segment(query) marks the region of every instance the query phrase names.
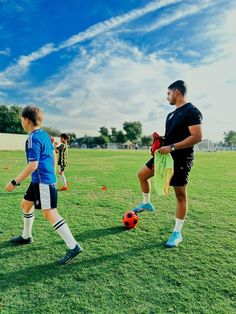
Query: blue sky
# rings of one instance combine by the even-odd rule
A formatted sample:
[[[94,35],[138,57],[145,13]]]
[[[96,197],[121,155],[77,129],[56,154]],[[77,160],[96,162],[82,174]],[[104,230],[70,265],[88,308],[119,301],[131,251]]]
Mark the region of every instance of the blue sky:
[[[222,140],[224,131],[236,130],[234,97],[236,89],[236,2],[232,0],[200,0],[196,1],[168,0],[68,0],[0,0],[0,103],[21,105],[38,104],[44,111],[44,124],[68,132],[75,132],[78,136],[89,135],[97,135],[101,126],[114,127],[120,130],[125,121],[140,121],[143,126],[143,133],[149,135],[155,130],[163,135],[166,115],[174,109],[166,100],[167,87],[175,80],[182,79],[188,83],[188,99],[201,110],[204,116],[204,137],[215,141]]]

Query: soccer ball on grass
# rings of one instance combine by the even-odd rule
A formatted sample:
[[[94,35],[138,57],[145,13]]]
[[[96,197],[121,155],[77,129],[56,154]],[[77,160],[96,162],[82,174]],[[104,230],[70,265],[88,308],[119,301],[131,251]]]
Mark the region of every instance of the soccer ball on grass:
[[[126,228],[129,229],[135,228],[138,224],[138,218],[137,214],[132,211],[128,211],[124,213],[122,220],[123,223]]]

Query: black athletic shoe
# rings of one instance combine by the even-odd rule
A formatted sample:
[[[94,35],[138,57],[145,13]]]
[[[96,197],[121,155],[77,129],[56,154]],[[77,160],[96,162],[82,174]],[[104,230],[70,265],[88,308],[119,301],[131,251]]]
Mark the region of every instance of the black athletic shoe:
[[[84,250],[77,244],[74,249],[68,249],[66,255],[59,260],[58,261],[59,264],[62,265],[63,265],[69,262],[70,261],[80,253]]]
[[[29,244],[33,242],[33,238],[31,237],[30,237],[26,239],[25,239],[21,236],[17,236],[19,237],[15,237],[10,240],[11,243],[15,245],[20,245]]]

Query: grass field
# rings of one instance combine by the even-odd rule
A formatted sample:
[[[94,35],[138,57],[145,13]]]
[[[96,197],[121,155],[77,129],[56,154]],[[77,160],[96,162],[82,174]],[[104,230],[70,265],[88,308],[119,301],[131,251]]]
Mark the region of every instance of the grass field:
[[[189,213],[183,229],[184,242],[176,249],[165,249],[164,244],[173,228],[175,208],[175,198],[172,190],[170,196],[157,199],[154,189],[152,193],[152,201],[158,210],[154,213],[141,213],[138,228],[128,231],[122,227],[121,218],[124,212],[131,209],[140,202],[141,196],[137,176],[138,171],[149,157],[149,152],[139,151],[71,150],[66,174],[70,182],[70,191],[59,193],[59,211],[66,220],[77,239],[84,248],[84,252],[70,264],[63,266],[57,266],[55,261],[65,253],[64,243],[50,225],[42,217],[41,212],[37,211],[33,231],[34,243],[28,246],[18,247],[11,246],[8,241],[13,236],[21,234],[22,220],[20,201],[29,182],[25,182],[12,193],[6,193],[4,189],[6,182],[13,178],[25,164],[24,152],[0,152],[0,201],[1,205],[0,244],[0,313],[131,313],[236,313],[236,194],[235,190],[236,174],[236,152],[198,153],[190,176],[189,193]],[[101,190],[102,185],[108,186],[106,191]]]

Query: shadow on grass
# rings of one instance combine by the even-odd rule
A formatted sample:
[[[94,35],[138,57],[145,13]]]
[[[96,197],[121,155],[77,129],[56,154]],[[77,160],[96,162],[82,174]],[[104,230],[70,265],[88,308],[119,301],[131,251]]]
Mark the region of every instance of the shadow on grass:
[[[76,234],[76,238],[80,241],[80,240],[82,241],[86,239],[100,238],[101,237],[117,234],[129,231],[123,226],[113,226],[115,227],[102,228],[93,230],[89,230]]]
[[[13,250],[2,253],[0,253],[0,258],[2,259],[24,254],[24,252],[29,252],[29,247],[28,245],[26,249],[26,246],[18,246],[10,243],[10,241],[5,241],[1,243],[0,244],[0,249],[8,248],[12,248]],[[36,251],[45,250],[45,247],[43,246],[32,246],[32,244],[30,244],[30,254],[32,251],[32,255],[34,254],[33,252]]]
[[[88,239],[94,239],[111,235],[118,234],[123,232],[127,232],[130,231],[123,226],[115,226],[113,227],[103,228],[90,230],[79,233],[75,235],[75,237],[79,242]],[[63,243],[62,240],[57,240],[56,244]]]
[[[139,256],[143,252],[141,251],[156,249],[157,245],[155,244],[150,244],[148,245],[144,245],[125,251],[117,253],[103,255],[87,259],[86,254],[87,253],[83,253],[76,258],[72,263],[64,266],[60,266],[53,262],[45,264],[40,265],[36,265],[14,271],[9,272],[1,274],[0,279],[1,292],[7,291],[8,289],[12,289],[15,287],[19,287],[19,282],[21,287],[26,286],[32,285],[38,282],[44,282],[46,277],[51,279],[55,277],[62,277],[63,275],[68,276],[68,274],[71,274],[71,278],[75,278],[75,274],[78,274],[74,280],[81,282],[92,280],[91,272],[94,267],[98,268],[100,267],[105,268],[108,272],[110,267],[113,272],[115,267],[129,259],[131,257]],[[84,273],[85,270],[88,270],[88,272]]]
[[[4,241],[0,243],[0,249],[9,247],[10,246],[10,242],[8,241]]]

